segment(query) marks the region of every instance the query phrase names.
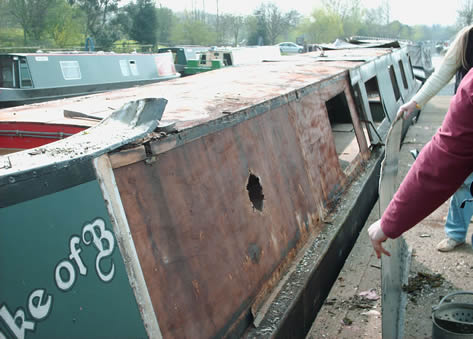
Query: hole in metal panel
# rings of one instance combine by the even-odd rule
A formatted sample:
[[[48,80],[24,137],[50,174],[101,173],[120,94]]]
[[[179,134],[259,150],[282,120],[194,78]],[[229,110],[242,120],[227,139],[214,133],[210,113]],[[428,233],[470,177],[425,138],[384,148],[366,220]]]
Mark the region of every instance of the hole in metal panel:
[[[263,204],[264,198],[263,189],[259,179],[256,175],[250,173],[246,187],[246,188],[248,192],[249,198],[252,203],[253,207],[254,208],[260,211],[264,210],[263,209]]]

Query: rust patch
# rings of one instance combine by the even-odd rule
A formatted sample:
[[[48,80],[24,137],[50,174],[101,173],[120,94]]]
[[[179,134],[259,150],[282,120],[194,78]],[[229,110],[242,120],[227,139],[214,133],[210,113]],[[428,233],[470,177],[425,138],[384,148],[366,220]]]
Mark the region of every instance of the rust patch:
[[[253,264],[257,264],[259,261],[262,251],[261,247],[257,244],[255,243],[251,243],[248,247],[247,251],[248,255],[251,260]]]
[[[192,284],[194,289],[194,292],[197,298],[200,294],[200,292],[199,283],[196,281],[198,280],[192,280]]]

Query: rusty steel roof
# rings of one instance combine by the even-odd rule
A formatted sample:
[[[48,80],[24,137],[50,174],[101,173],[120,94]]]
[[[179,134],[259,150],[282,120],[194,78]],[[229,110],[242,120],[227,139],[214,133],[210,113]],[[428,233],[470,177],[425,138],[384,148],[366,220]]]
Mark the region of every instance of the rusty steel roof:
[[[235,66],[159,83],[97,94],[9,108],[0,110],[0,122],[10,121],[37,122],[49,124],[65,124],[88,127],[97,124],[95,120],[64,117],[64,110],[101,117],[105,117],[129,101],[152,97],[168,99],[168,103],[162,119],[175,121],[177,130],[189,128],[248,108],[275,98],[284,96],[314,84],[325,81],[346,72],[350,69],[389,53],[393,50],[384,48],[368,48],[366,49],[325,51],[322,57],[320,51],[285,57],[255,65]]]

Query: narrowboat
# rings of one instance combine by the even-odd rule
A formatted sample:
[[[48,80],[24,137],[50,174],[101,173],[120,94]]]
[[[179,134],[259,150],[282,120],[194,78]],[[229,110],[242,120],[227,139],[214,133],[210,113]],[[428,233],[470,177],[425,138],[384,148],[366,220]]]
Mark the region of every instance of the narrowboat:
[[[88,94],[152,83],[179,77],[179,73],[176,71],[171,53],[157,54],[120,54],[99,52],[95,53],[42,53],[11,54],[0,54],[0,107],[6,107]]]
[[[198,58],[194,59],[189,59],[186,66],[184,68],[184,75],[190,75],[205,72],[225,67],[242,65],[257,64],[266,61],[276,61],[281,59],[281,56],[279,46],[252,46],[250,47],[212,48],[198,54]]]
[[[384,141],[400,105],[410,99],[419,88],[406,48],[363,48],[306,53],[279,61],[226,68],[160,83],[86,96],[0,110],[0,148],[32,148],[0,156],[0,268],[0,337],[56,338],[305,338],[376,200],[380,164],[384,154]],[[49,126],[48,134],[36,134],[38,126]],[[66,134],[74,134],[61,140],[49,142]]]
[[[158,53],[164,53],[171,52],[173,56],[174,63],[177,71],[182,75],[186,75],[184,70],[187,65],[189,60],[198,60],[201,53],[207,52],[211,47],[197,46],[189,45],[191,46],[178,46],[162,48],[158,49]]]

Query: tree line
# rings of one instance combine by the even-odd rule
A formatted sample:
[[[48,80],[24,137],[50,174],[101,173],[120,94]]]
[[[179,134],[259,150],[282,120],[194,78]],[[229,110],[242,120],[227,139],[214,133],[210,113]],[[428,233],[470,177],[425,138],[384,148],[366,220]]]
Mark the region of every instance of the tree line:
[[[360,0],[322,0],[322,5],[314,10],[309,16],[303,16],[295,10],[284,12],[275,4],[270,2],[261,4],[251,15],[242,16],[225,13],[212,14],[198,9],[181,12],[175,12],[168,8],[155,5],[154,0],[134,0],[123,6],[119,6],[119,0],[0,0],[0,47],[17,46],[40,46],[44,48],[66,48],[72,46],[83,46],[86,38],[91,37],[98,49],[108,50],[134,43],[147,46],[148,50],[154,50],[161,45],[202,45],[206,46],[223,45],[272,45],[282,41],[303,41],[307,43],[324,43],[333,42],[336,38],[352,36],[372,36],[416,41],[427,40],[449,40],[459,27],[471,23],[473,10],[473,0],[464,0],[464,5],[458,12],[458,21],[450,26],[435,25],[431,26],[420,25],[410,26],[391,20],[388,0],[382,0],[378,8],[370,9],[363,8]]]

